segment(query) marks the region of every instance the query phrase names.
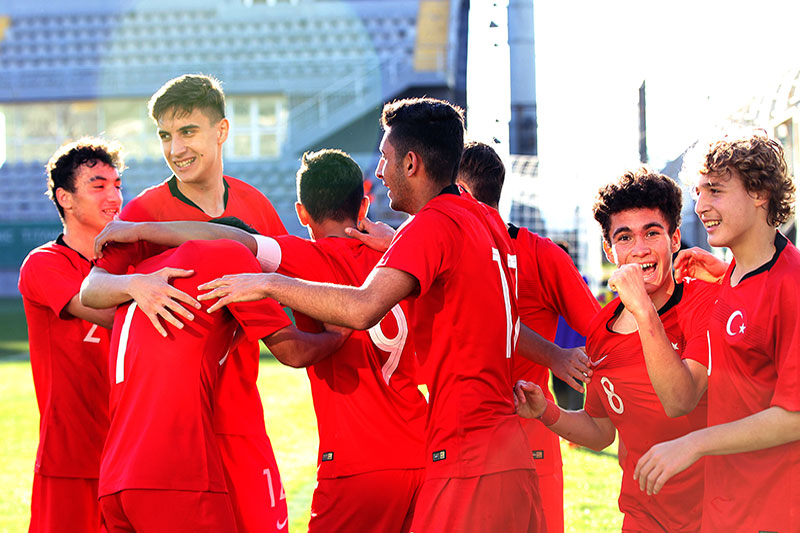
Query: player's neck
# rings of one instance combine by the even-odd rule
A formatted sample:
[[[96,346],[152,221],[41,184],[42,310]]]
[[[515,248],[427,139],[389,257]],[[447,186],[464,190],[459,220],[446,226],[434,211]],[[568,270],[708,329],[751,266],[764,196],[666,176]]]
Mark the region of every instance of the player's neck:
[[[63,240],[69,247],[76,251],[89,260],[93,259],[94,255],[94,243],[95,237],[99,234],[99,230],[93,230],[75,221],[67,221],[64,225]]]
[[[345,231],[345,228],[350,227],[356,227],[356,221],[349,219],[341,221],[327,220],[320,223],[314,222],[309,225],[312,240],[319,240],[330,237],[348,237]]]
[[[746,274],[758,268],[771,260],[775,252],[775,239],[776,229],[766,224],[759,224],[754,226],[735,243],[730,244],[730,248],[736,262],[735,268],[731,274],[730,282],[732,286],[736,286]]]
[[[179,178],[177,181],[178,190],[185,196],[194,203],[209,216],[213,218],[222,216],[225,209],[225,188],[221,171],[218,176],[206,181],[191,183],[182,182]]]

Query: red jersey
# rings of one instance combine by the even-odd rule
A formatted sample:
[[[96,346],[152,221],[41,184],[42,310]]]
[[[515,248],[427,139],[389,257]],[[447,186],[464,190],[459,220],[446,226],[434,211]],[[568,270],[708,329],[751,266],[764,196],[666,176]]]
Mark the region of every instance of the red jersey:
[[[419,281],[419,294],[411,300],[412,330],[419,360],[428,379],[429,399],[426,445],[426,478],[471,477],[517,469],[533,469],[533,464],[526,438],[515,412],[512,398],[511,361],[518,324],[514,251],[505,226],[497,213],[473,199],[459,195],[456,186],[451,186],[430,201],[398,231],[378,266],[394,268],[411,274]]]
[[[721,424],[741,419],[773,406],[778,406],[790,411],[800,411],[800,252],[781,234],[777,233],[775,254],[770,262],[744,276],[735,287],[731,287],[730,277],[736,262],[732,263],[725,275],[709,324],[710,353],[712,359],[708,362],[709,425]],[[766,449],[745,453],[706,457],[706,499],[703,511],[703,531],[800,531],[800,441]]]
[[[34,471],[42,475],[97,479],[99,472],[100,456],[109,424],[108,409],[109,390],[107,361],[109,342],[109,330],[68,314],[64,308],[79,291],[81,284],[91,267],[90,261],[66,245],[61,235],[57,241],[48,243],[33,250],[26,258],[20,270],[19,289],[22,294],[28,328],[31,364],[40,418],[40,435]]]
[[[387,469],[424,468],[424,429],[427,404],[417,385],[414,346],[408,334],[408,305],[404,300],[392,309],[378,324],[367,331],[354,331],[340,349],[307,369],[312,391],[319,433],[318,478],[325,479]],[[354,239],[331,237],[314,242],[292,236],[281,236],[276,239],[281,249],[280,273],[290,276],[313,281],[360,286],[382,255]],[[295,314],[299,328],[309,331],[320,331],[320,326],[303,315]]]
[[[229,365],[223,367],[219,385],[216,390],[215,427],[217,433],[247,435],[263,433],[264,423],[263,409],[256,385],[258,373],[259,353],[258,343],[242,342],[237,347],[238,357],[232,358]],[[210,220],[209,216],[178,190],[176,176],[172,177],[160,184],[145,190],[126,205],[120,214],[123,220],[135,221]],[[239,218],[264,235],[286,235],[286,230],[268,199],[257,189],[237,179],[225,176],[225,209],[221,216],[231,216]],[[149,256],[159,253],[165,249],[151,245]]]
[[[623,475],[618,507],[626,516],[624,525],[652,530],[659,526],[666,531],[698,531],[700,526],[703,495],[703,466],[701,460],[671,479],[657,495],[648,496],[632,478],[637,461],[655,444],[673,439],[706,426],[706,396],[689,415],[673,418],[667,416],[653,388],[648,375],[639,333],[622,334],[613,332],[610,328],[624,308],[618,297],[608,304],[593,320],[587,340],[587,352],[594,367],[593,379],[588,386],[585,410],[593,418],[609,418],[616,428],[627,452],[621,464]],[[676,285],[671,299],[658,311],[668,338],[676,351],[684,358],[707,352],[706,325],[719,286],[694,279]]]
[[[224,312],[206,313],[207,302],[181,330],[167,324],[168,337],[162,337],[134,303],[120,306],[115,317],[109,364],[111,379],[111,423],[101,465],[99,492],[100,497],[126,489],[159,489],[220,492],[226,492],[225,479],[212,421],[214,392],[219,368],[226,360],[237,328],[241,327],[252,343],[292,323],[277,303],[272,300],[229,305]],[[151,273],[165,267],[195,269],[195,274],[188,278],[174,278],[171,284],[195,298],[198,293],[197,286],[226,274],[244,272],[261,272],[258,263],[246,247],[228,240],[213,241],[191,241],[142,262],[136,268],[136,273]],[[142,247],[124,245],[108,247],[98,266],[115,273],[126,272],[131,249]]]
[[[509,230],[517,254],[518,274],[518,304],[521,322],[552,343],[555,337],[559,316],[563,316],[571,327],[583,336],[587,335],[591,321],[599,310],[600,306],[567,253],[552,241],[528,230],[510,225]],[[549,369],[523,357],[514,356],[513,361],[513,380],[525,379],[541,386],[548,398],[553,399],[548,387]]]

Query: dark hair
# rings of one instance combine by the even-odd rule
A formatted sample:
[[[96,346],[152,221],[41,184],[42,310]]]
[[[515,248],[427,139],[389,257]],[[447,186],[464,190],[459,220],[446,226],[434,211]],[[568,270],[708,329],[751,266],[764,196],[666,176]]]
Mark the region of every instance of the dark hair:
[[[465,146],[461,158],[458,173],[458,179],[466,184],[476,199],[490,206],[498,206],[505,177],[505,166],[497,153],[490,145],[480,142],[468,142]]]
[[[296,175],[297,198],[315,222],[321,222],[326,220],[341,221],[357,218],[364,192],[362,171],[358,164],[345,152],[333,149],[326,149],[315,152],[305,152],[301,159],[301,165]]]
[[[225,97],[219,80],[206,75],[191,75],[187,74],[173,79],[165,83],[151,98],[148,104],[149,114],[156,123],[167,113],[171,111],[174,115],[181,116],[189,115],[196,109],[201,110],[209,119],[213,125],[225,117]]]
[[[463,110],[445,101],[431,98],[411,98],[392,102],[384,105],[381,118],[381,124],[384,130],[390,129],[391,141],[400,161],[410,150],[419,155],[431,179],[444,186],[455,182],[457,171],[463,148],[464,126]]]
[[[594,218],[601,225],[605,241],[610,243],[611,216],[615,214],[629,209],[652,208],[660,210],[669,225],[669,231],[672,235],[681,224],[682,195],[681,190],[674,180],[647,167],[644,166],[635,171],[627,171],[617,180],[604,186],[599,190],[597,199],[593,207]]]
[[[792,177],[788,173],[782,145],[777,141],[768,137],[765,130],[759,130],[746,137],[736,138],[724,138],[712,144],[705,155],[699,170],[699,174],[721,174],[735,170],[741,177],[746,190],[751,193],[766,192],[769,197],[767,209],[767,223],[772,226],[777,226],[786,221],[794,209],[795,187]]]
[[[99,163],[103,163],[116,169],[120,175],[126,169],[120,143],[92,137],[85,137],[75,141],[63,144],[51,157],[46,165],[48,189],[45,194],[53,201],[59,213],[60,219],[64,220],[64,209],[58,202],[56,196],[56,190],[60,188],[70,192],[75,192],[75,174],[77,169],[82,166],[92,168]]]
[[[237,217],[231,216],[225,216],[211,219],[207,222],[223,225],[237,228],[251,234],[259,234],[258,230],[248,224],[241,219]]]

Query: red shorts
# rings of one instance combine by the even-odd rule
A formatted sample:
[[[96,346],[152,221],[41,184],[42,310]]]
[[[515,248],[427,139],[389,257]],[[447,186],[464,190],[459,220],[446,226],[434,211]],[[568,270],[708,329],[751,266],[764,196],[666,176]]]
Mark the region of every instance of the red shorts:
[[[285,494],[271,444],[265,432],[262,436],[254,435],[245,436],[220,434],[216,435],[225,471],[226,481],[239,533],[259,532],[284,532],[288,530],[288,512]]]
[[[217,533],[222,532],[236,532],[235,523],[229,498],[226,493],[148,489],[129,489],[99,498],[105,523],[110,533],[127,532],[147,533],[180,532],[192,533],[197,532]]]
[[[97,499],[98,487],[98,479],[69,478],[45,476],[34,474],[31,504],[31,517],[29,532],[33,533],[63,530],[65,524],[69,524],[71,530],[85,532],[95,532],[102,531],[100,510]]]
[[[416,507],[412,527],[413,533],[481,533],[492,532],[543,533],[547,531],[541,507],[537,477],[534,470],[520,469],[468,478],[445,478],[429,479],[424,482]]]
[[[563,485],[562,460],[559,437],[538,420],[533,419],[519,418],[530,444],[539,482],[539,487],[544,515],[550,532],[564,532]]]
[[[371,531],[388,532],[392,531],[406,533],[410,531],[414,507],[424,476],[424,469],[412,469],[410,470],[386,470],[366,473],[332,479],[320,479],[314,491],[308,532],[313,533],[327,533],[331,532],[356,533]]]

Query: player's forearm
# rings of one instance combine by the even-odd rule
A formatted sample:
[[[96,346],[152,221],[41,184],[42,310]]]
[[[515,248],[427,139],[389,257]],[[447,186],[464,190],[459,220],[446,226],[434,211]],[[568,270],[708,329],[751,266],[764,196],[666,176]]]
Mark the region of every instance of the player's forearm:
[[[540,335],[522,323],[516,349],[516,353],[532,361],[549,368],[553,365],[553,363],[560,355],[561,349],[553,343],[545,339]]]
[[[572,442],[598,451],[606,448],[614,441],[615,429],[608,419],[596,419],[592,417],[583,410],[577,411],[569,411],[559,408],[561,412],[559,418],[554,424],[547,427],[552,431]]]
[[[115,308],[94,309],[84,305],[80,301],[80,294],[76,294],[70,301],[65,308],[68,313],[74,316],[108,329],[113,327]]]
[[[790,411],[774,406],[739,420],[723,424],[708,427],[691,433],[683,437],[687,447],[699,457],[710,455],[726,455],[761,450],[800,440],[800,412]]]
[[[247,232],[238,228],[222,224],[193,221],[174,221],[172,222],[148,222],[140,223],[137,229],[140,239],[157,244],[170,247],[176,247],[190,240],[205,240],[228,239],[241,243],[248,247],[255,256],[257,252],[257,244],[255,239]]]
[[[285,365],[297,368],[302,368],[315,364],[339,349],[348,336],[330,332],[310,333],[301,331],[293,326],[288,326],[264,339],[264,342],[276,358]]]
[[[693,375],[688,365],[673,348],[655,308],[651,307],[635,317],[637,324],[648,374],[654,389],[667,415],[671,417],[683,416],[693,410],[705,391],[707,381],[704,375]]]
[[[266,295],[293,309],[320,321],[359,330],[365,330],[377,323],[396,302],[384,307],[377,299],[371,298],[365,289],[358,287],[305,281],[276,274],[264,274],[270,278],[265,288]]]
[[[80,292],[80,303],[87,307],[95,309],[102,309],[115,307],[132,299],[129,290],[131,275],[115,275],[97,267],[94,267],[83,281]]]

